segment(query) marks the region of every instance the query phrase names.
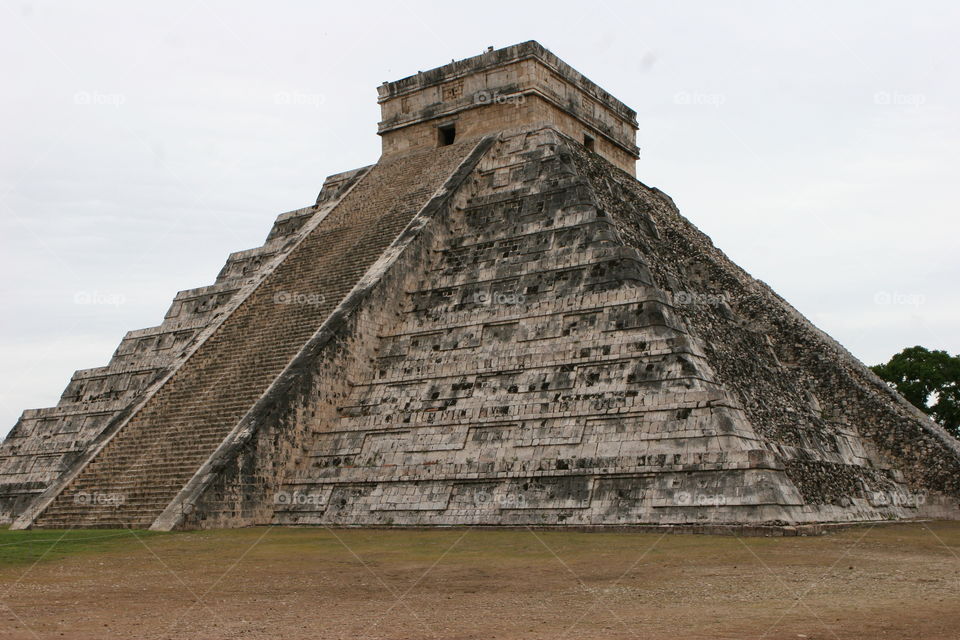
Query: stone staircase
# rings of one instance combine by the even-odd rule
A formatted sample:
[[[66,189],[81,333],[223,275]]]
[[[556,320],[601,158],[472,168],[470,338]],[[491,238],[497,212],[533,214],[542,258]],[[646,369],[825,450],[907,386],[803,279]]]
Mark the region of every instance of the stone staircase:
[[[309,221],[323,218],[369,167],[328,176],[314,205],[279,214],[263,246],[232,253],[214,283],[181,291],[174,298],[160,325],[131,331],[126,334],[107,365],[75,372],[56,406],[25,410],[0,447],[0,523],[10,523],[54,482],[86,456],[111,426],[141,404],[185,358],[232,310],[245,295],[241,292],[252,288],[295,246],[310,227]]]
[[[34,527],[149,527],[365,273],[473,148],[463,143],[442,149],[384,161],[373,167],[315,229],[309,233],[175,373],[115,435],[32,522]]]

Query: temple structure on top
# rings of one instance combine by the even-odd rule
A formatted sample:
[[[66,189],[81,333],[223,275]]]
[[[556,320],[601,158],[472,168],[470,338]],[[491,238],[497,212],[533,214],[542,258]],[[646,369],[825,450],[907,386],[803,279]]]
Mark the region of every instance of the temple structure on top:
[[[24,527],[147,527],[159,529],[258,525],[435,526],[644,526],[796,532],[796,525],[960,516],[960,444],[766,286],[735,265],[682,215],[668,196],[635,180],[636,113],[533,41],[428,70],[380,87],[382,156],[375,164],[328,177],[315,203],[278,216],[262,246],[232,253],[213,283],[179,292],[159,325],[127,333],[107,365],[75,372],[56,407],[26,410],[0,448],[0,520]]]
[[[634,111],[533,40],[456,62],[393,82],[386,82],[378,88],[381,117],[378,132],[382,139],[384,155],[433,148],[449,144],[458,139],[474,139],[493,133],[529,126],[549,126],[567,135],[631,175],[635,175],[635,164],[639,154],[636,142],[637,122]]]

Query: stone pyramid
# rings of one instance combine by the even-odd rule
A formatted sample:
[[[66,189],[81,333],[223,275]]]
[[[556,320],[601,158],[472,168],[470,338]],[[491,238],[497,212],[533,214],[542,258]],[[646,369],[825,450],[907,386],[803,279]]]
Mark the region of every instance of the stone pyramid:
[[[678,212],[670,197],[634,179],[636,114],[534,41],[457,62],[381,86],[383,156],[377,164],[327,178],[315,205],[279,216],[263,247],[232,254],[213,285],[178,293],[161,326],[128,333],[107,366],[76,372],[57,407],[26,411],[0,449],[1,516],[15,527],[148,527],[159,529],[279,524],[364,525],[770,526],[960,516],[960,445],[761,282],[737,267]]]

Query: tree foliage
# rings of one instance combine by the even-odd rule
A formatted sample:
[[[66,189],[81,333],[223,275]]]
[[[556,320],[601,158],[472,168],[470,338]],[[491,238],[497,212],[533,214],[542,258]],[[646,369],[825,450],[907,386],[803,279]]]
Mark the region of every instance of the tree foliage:
[[[893,387],[910,402],[922,411],[928,414],[954,436],[960,438],[960,356],[952,356],[945,351],[937,350],[932,351],[920,346],[915,346],[905,349],[891,358],[889,362],[871,367],[874,372]]]

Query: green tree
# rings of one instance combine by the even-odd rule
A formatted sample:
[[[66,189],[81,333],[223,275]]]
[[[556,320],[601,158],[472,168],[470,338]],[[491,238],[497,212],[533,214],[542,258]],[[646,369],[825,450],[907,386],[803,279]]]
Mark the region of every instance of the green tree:
[[[945,351],[937,350],[932,351],[920,346],[915,346],[905,349],[891,358],[889,362],[871,367],[876,374],[894,388],[910,402],[922,411],[928,414],[954,436],[960,438],[960,356],[952,356]]]

